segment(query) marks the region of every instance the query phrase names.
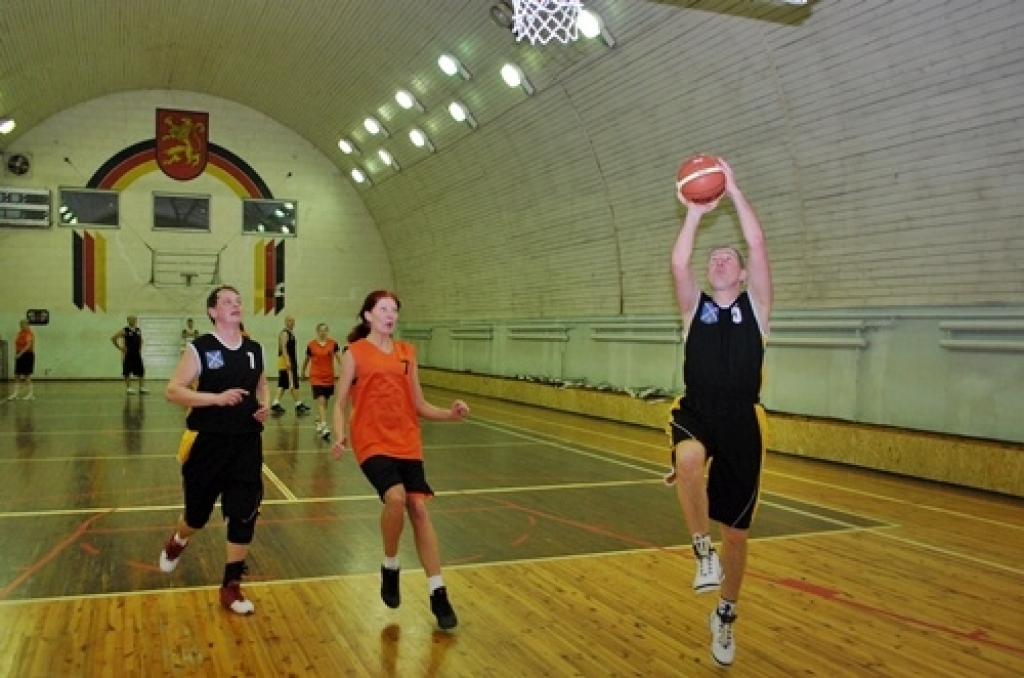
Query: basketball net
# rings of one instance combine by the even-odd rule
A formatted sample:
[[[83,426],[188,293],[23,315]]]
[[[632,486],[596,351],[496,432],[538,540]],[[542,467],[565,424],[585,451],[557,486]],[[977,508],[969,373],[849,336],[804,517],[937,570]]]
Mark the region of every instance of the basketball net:
[[[577,20],[579,12],[583,5],[582,0],[514,0],[514,9],[512,31],[518,42],[527,37],[532,44],[545,44],[554,39],[566,44],[577,39]]]

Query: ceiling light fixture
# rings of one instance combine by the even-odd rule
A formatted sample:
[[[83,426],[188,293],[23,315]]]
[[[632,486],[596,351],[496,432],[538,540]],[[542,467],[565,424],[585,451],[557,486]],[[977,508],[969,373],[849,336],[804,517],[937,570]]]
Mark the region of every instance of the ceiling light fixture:
[[[425,110],[424,106],[408,91],[403,89],[397,91],[395,95],[395,100],[402,108],[407,110],[412,109],[422,112]]]
[[[433,144],[423,131],[417,128],[414,128],[409,131],[409,137],[412,144],[419,148],[425,148],[432,153],[436,150]]]
[[[465,80],[469,80],[471,76],[469,72],[457,58],[450,54],[444,53],[439,58],[437,63],[440,69],[446,74],[450,76],[458,75]]]
[[[510,87],[520,87],[528,95],[534,95],[535,89],[526,77],[520,67],[511,63],[506,63],[501,69],[501,75],[506,84]]]
[[[343,138],[339,140],[338,145],[339,149],[346,155],[353,155],[351,154],[359,155],[360,153],[359,149],[350,141],[347,139]]]
[[[600,36],[603,42],[609,47],[614,47],[617,43],[606,27],[603,18],[595,12],[586,8],[580,10],[577,19],[577,28],[581,34],[588,38],[594,38]]]
[[[375,118],[372,116],[368,116],[363,122],[363,126],[370,134],[375,135],[380,134],[385,137],[389,137],[390,135],[386,128]]]
[[[8,134],[14,130],[16,126],[16,121],[12,118],[7,117],[3,118],[0,118],[0,134]]]
[[[452,118],[458,122],[465,122],[470,128],[475,129],[478,127],[478,123],[468,110],[462,103],[455,101],[449,105],[448,110]]]
[[[358,168],[351,169],[350,175],[353,180],[354,181],[359,184],[369,184],[371,183],[368,176],[362,169]]]
[[[397,171],[399,171],[400,167],[397,162],[391,154],[385,149],[382,148],[378,150],[378,155],[382,162],[386,165],[392,168]]]

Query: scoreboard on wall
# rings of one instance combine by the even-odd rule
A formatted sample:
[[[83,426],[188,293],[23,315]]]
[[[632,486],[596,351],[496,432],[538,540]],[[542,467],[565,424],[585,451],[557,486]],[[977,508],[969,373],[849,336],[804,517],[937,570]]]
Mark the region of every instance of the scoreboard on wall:
[[[47,228],[51,226],[51,192],[47,189],[21,188],[0,187],[0,226]]]

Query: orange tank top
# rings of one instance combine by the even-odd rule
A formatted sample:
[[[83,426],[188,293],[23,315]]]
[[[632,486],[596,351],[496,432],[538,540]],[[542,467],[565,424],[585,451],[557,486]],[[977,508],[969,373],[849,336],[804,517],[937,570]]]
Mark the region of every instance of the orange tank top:
[[[404,342],[394,340],[392,353],[385,353],[366,338],[348,345],[355,362],[355,381],[351,389],[352,406],[349,435],[356,459],[360,464],[371,456],[383,455],[402,459],[423,460],[420,422],[416,409],[412,378],[415,365],[415,346]]]
[[[334,368],[335,356],[339,351],[337,343],[334,339],[328,339],[322,346],[318,340],[311,340],[307,346],[307,355],[309,359],[309,374],[311,386],[330,386],[334,384],[336,376]]]
[[[28,346],[33,335],[32,330],[28,329],[26,330],[19,330],[15,340],[15,349],[17,353],[24,351]]]

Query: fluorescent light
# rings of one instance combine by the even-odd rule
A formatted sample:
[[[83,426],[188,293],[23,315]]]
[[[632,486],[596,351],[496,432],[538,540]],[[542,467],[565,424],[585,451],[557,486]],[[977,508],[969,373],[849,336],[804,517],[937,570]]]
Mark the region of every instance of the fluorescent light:
[[[450,76],[458,75],[466,80],[470,79],[470,74],[457,58],[450,54],[444,53],[438,58],[438,66],[444,73]]]
[[[586,8],[579,10],[576,27],[582,35],[587,38],[594,38],[600,36],[608,47],[614,47],[616,43],[614,38],[606,28],[602,17],[598,14]]]
[[[429,151],[434,152],[435,148],[430,140],[424,132],[417,128],[415,128],[409,131],[409,137],[414,146],[421,148],[427,148]]]
[[[415,109],[423,112],[424,108],[422,105],[409,91],[403,89],[396,91],[395,98],[397,102],[402,108],[407,110],[415,108]]]
[[[526,78],[521,69],[517,65],[510,63],[506,63],[501,69],[500,73],[506,84],[510,87],[521,87],[528,95],[532,95],[535,91],[534,87]]]

